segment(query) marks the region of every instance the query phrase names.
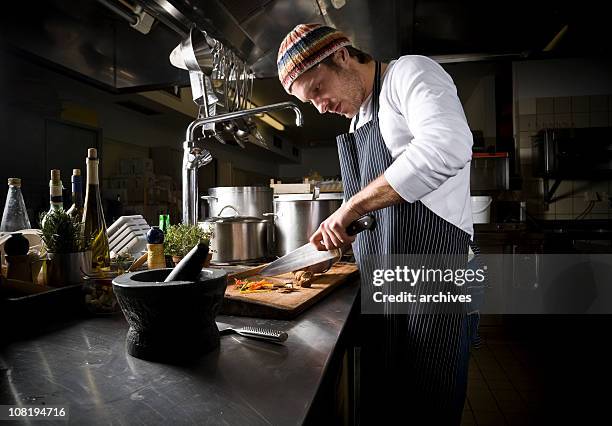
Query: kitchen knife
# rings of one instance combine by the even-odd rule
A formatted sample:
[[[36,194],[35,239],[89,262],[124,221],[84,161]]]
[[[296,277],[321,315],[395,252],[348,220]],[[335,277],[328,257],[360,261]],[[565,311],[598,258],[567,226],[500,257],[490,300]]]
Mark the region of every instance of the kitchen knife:
[[[308,243],[272,262],[260,271],[258,275],[267,276],[273,276],[299,270],[314,265],[335,259],[341,256],[341,250],[337,248],[327,251],[319,251],[312,243]],[[352,236],[367,229],[371,230],[375,229],[376,221],[373,215],[366,215],[355,221],[348,226],[346,230],[348,235]]]

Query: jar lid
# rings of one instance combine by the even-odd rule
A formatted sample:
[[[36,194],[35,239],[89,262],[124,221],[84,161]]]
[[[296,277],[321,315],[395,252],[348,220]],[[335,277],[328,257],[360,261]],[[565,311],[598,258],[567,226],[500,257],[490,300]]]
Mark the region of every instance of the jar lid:
[[[21,187],[21,179],[19,178],[8,178],[8,185],[13,186]]]

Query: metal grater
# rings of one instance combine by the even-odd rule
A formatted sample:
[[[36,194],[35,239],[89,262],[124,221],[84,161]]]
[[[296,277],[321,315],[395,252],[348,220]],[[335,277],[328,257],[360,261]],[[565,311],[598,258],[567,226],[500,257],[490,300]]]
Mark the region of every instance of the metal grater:
[[[220,334],[224,335],[226,334],[235,333],[246,337],[270,341],[279,343],[283,342],[288,339],[288,334],[283,331],[258,327],[245,326],[240,328],[227,328],[220,331]]]

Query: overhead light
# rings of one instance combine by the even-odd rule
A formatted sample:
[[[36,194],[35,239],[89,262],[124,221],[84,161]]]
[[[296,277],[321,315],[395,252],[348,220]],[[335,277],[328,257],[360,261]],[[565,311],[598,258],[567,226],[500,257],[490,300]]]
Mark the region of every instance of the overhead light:
[[[271,116],[265,113],[264,114],[256,115],[256,117],[265,123],[269,125],[275,129],[279,131],[283,131],[285,130],[285,126],[280,122]],[[249,109],[253,108],[257,108],[258,106],[247,100],[247,106]]]

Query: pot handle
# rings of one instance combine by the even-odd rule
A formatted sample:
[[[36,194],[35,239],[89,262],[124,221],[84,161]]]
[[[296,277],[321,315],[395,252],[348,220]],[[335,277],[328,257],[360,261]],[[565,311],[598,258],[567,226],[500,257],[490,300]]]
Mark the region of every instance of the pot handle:
[[[234,207],[231,205],[226,205],[221,209],[217,215],[217,216],[221,216],[223,211],[228,207],[234,210],[235,214],[234,216],[240,216],[240,214],[238,210]]]
[[[218,198],[213,196],[203,195],[205,196],[201,196],[200,198],[205,200],[209,202],[211,201],[209,200],[213,200],[218,201]]]
[[[278,217],[279,216],[275,213],[263,213],[262,215],[267,217],[268,216]]]

